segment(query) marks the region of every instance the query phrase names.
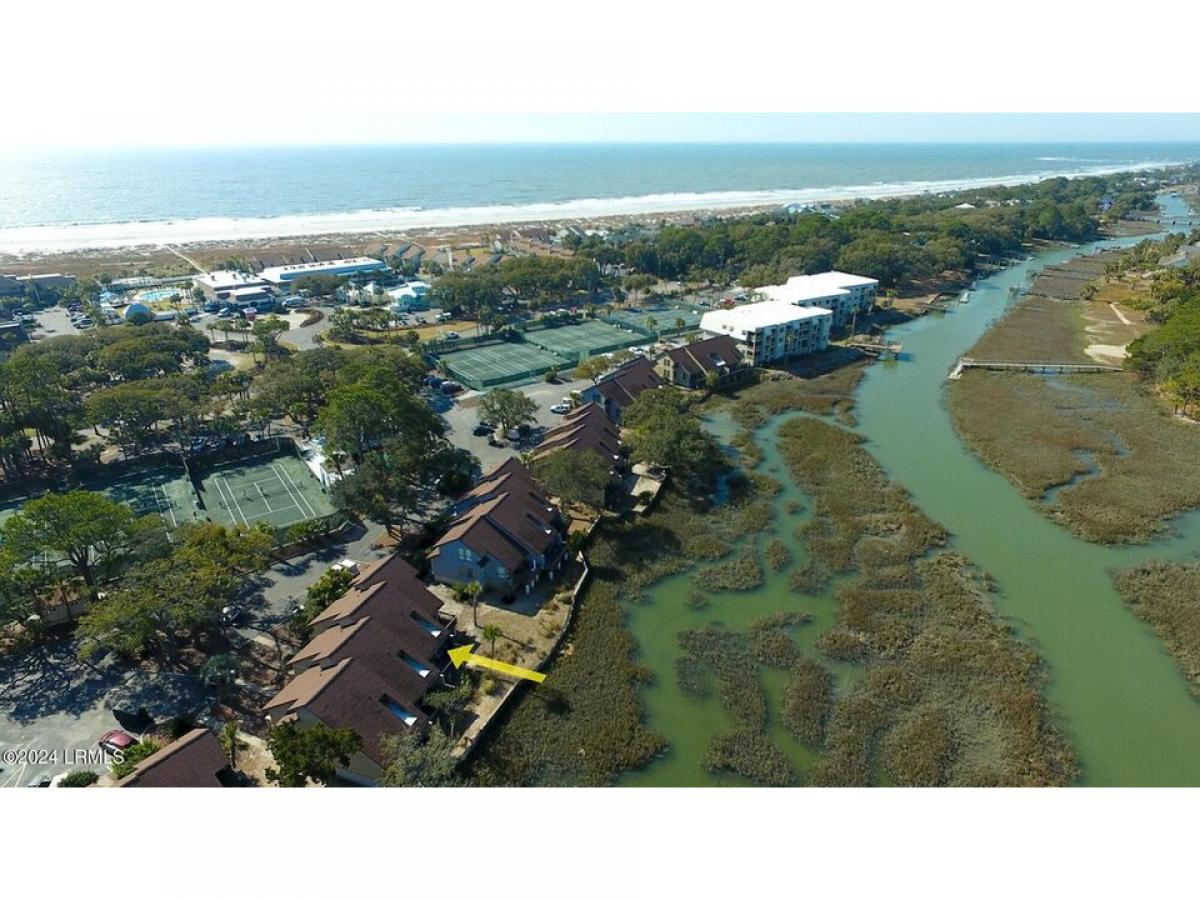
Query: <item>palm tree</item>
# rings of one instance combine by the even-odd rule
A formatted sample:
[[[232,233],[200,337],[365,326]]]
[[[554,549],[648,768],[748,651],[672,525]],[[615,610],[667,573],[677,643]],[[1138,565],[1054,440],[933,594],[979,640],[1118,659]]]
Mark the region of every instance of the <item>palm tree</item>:
[[[489,642],[491,655],[495,656],[495,644],[497,639],[503,636],[503,632],[499,626],[492,624],[484,626],[481,633],[482,639]]]
[[[483,592],[483,586],[476,580],[468,583],[456,585],[454,589],[455,599],[472,607],[473,628],[479,629],[477,614],[479,597]]]
[[[237,736],[239,731],[239,723],[235,720],[227,722],[222,728],[219,737],[222,748],[225,750],[231,768],[236,767],[236,757],[239,744]]]

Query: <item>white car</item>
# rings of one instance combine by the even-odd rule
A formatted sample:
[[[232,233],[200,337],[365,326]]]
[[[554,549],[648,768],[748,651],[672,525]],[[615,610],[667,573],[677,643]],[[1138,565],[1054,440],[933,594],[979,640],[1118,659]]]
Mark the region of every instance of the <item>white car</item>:
[[[556,404],[550,407],[550,412],[561,415],[568,413],[571,409],[570,403],[564,401]]]

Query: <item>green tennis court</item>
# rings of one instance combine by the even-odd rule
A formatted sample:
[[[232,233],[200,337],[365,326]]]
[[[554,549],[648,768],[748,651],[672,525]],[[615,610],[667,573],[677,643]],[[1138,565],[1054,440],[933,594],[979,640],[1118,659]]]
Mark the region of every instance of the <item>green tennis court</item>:
[[[526,333],[524,340],[576,362],[588,356],[646,342],[647,338],[643,333],[624,330],[593,319],[576,324],[549,328]]]
[[[115,480],[103,481],[84,481],[78,486],[86,490],[100,491],[115,501],[126,503],[139,515],[158,514],[169,528],[200,520],[194,493],[189,478],[180,470],[160,470],[127,474]]]
[[[451,375],[473,389],[480,390],[490,386],[526,379],[531,380],[554,368],[566,368],[570,365],[568,361],[542,348],[523,343],[499,343],[449,353],[441,356],[440,360]]]
[[[606,316],[606,320],[660,333],[678,333],[698,327],[703,312],[684,306],[674,307],[662,306],[632,310],[614,310]],[[653,328],[648,327],[647,319],[653,320]],[[682,320],[682,325],[678,324],[678,320]]]
[[[260,457],[221,467],[205,474],[201,481],[201,496],[207,518],[222,524],[251,526],[262,523],[274,529],[283,528],[303,521],[320,518],[334,513],[334,508],[323,488],[302,460],[289,454],[270,457]]]

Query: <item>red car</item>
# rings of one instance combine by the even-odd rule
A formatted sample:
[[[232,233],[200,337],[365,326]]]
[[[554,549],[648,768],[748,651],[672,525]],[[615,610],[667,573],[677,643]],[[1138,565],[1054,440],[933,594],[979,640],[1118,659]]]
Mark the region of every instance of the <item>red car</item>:
[[[113,730],[104,734],[97,743],[106,752],[113,753],[127,750],[138,743],[137,739],[122,730]]]

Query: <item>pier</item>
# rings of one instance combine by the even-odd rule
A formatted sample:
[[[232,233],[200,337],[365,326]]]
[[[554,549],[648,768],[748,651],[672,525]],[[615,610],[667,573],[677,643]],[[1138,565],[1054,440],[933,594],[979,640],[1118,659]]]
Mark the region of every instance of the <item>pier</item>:
[[[983,361],[965,357],[959,359],[949,376],[949,380],[958,380],[965,369],[976,368],[995,370],[1014,370],[1040,374],[1058,375],[1065,374],[1090,374],[1123,371],[1123,367],[1103,364],[1083,363],[991,361]]]
[[[892,358],[900,354],[902,347],[901,342],[885,340],[868,336],[858,335],[847,340],[844,345],[848,348],[856,349],[869,355],[885,358]]]

